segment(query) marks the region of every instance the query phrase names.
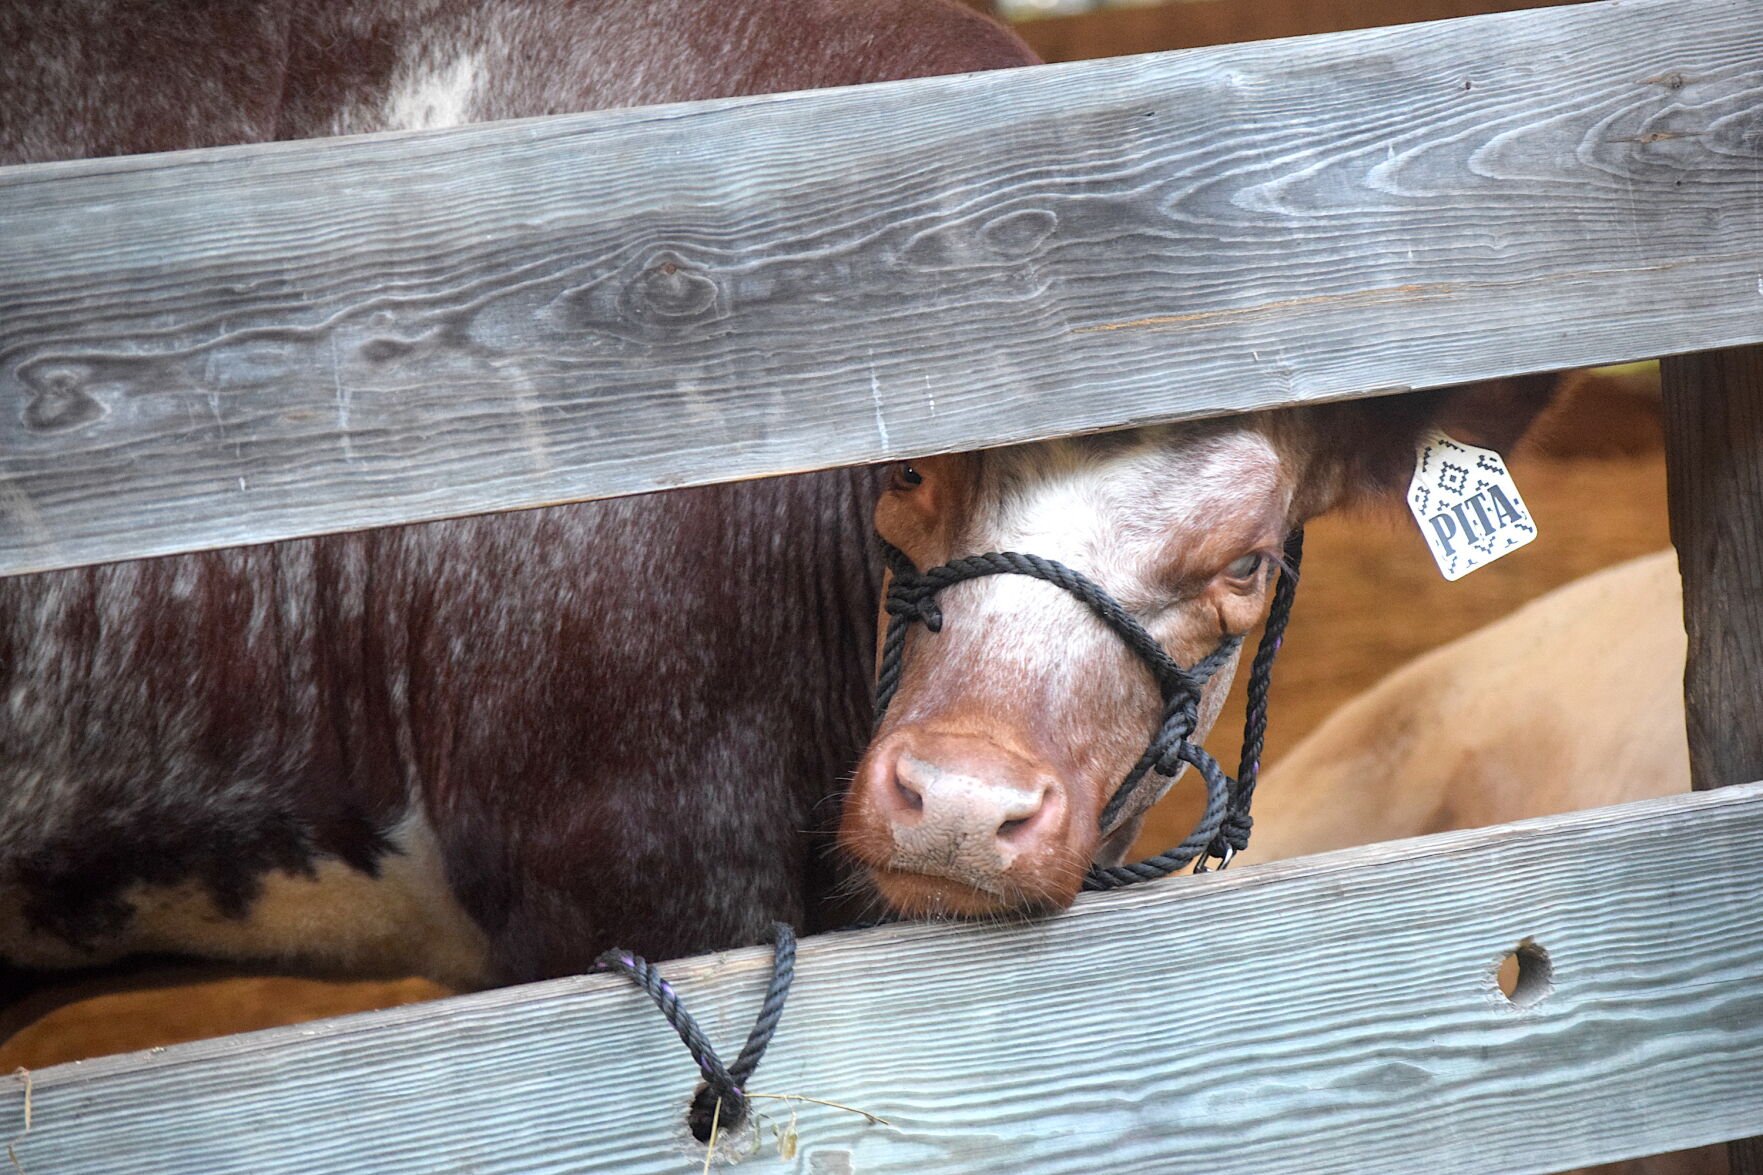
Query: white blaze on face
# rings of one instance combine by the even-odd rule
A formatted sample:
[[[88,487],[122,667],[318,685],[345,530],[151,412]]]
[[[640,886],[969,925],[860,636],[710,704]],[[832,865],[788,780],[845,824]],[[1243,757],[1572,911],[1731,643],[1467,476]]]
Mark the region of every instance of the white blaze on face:
[[[1264,433],[1230,422],[1212,422],[1022,446],[978,455],[964,527],[951,541],[953,555],[1012,550],[1057,561],[1091,578],[1138,619],[1174,658],[1188,665],[1214,651],[1227,632],[1246,629],[1256,605],[1249,598],[1215,588],[1211,577],[1240,556],[1276,543],[1291,501],[1278,450]],[[1078,811],[1099,810],[1142,749],[1159,716],[1154,682],[1121,639],[1069,592],[1030,576],[1004,574],[957,583],[939,596],[948,624],[934,639],[935,658],[894,711],[900,724],[982,731],[998,744],[1041,763],[1065,781]],[[1218,670],[1201,705],[1202,738],[1227,694],[1233,666]],[[1132,815],[1155,800],[1167,783],[1162,776],[1136,794]]]
[[[1152,618],[1172,601],[1159,575],[1179,548],[1236,519],[1284,513],[1290,490],[1281,483],[1278,453],[1258,431],[1189,427],[1147,430],[1126,437],[1080,438],[1023,446],[986,455],[975,516],[959,544],[961,553],[1002,550],[1030,553],[1061,562],[1098,582],[1128,609]],[[961,606],[976,615],[1010,614],[1012,632],[1026,645],[1068,646],[1077,625],[1076,601],[1064,593],[1022,576],[996,576],[950,589],[962,592]],[[1027,647],[1016,655],[1039,660]]]

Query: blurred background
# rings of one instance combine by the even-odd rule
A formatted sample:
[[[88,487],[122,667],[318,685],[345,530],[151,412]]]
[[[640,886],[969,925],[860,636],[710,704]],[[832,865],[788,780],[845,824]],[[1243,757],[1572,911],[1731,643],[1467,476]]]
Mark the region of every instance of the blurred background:
[[[1267,762],[1272,763],[1336,707],[1425,650],[1462,635],[1571,578],[1668,545],[1657,366],[1643,365],[1565,375],[1558,401],[1512,461],[1513,473],[1541,529],[1539,541],[1455,584],[1443,581],[1406,512],[1327,518],[1311,529],[1298,608],[1276,674]],[[234,979],[96,996],[53,1012],[0,1047],[0,1073],[435,997],[446,991],[424,981],[342,984],[275,978]],[[1148,5],[1140,0],[970,0],[973,5],[1012,23],[1044,59],[1062,61],[1324,32],[1533,7],[1504,0],[1192,0]],[[1141,846],[1152,852],[1182,838],[1192,825],[1194,809],[1184,787],[1152,816]],[[1241,721],[1240,697],[1219,724],[1212,749],[1230,766]]]
[[[1172,0],[965,0],[971,6],[1013,25],[1043,59],[1052,62],[1123,55],[1393,25],[1548,6],[1531,0]]]

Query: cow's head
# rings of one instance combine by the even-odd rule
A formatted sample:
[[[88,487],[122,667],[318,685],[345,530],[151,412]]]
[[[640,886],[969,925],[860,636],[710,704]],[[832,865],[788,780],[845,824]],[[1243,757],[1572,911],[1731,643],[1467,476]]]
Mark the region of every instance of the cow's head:
[[[1405,490],[1420,437],[1435,424],[1472,443],[1509,447],[1546,401],[1552,380],[1539,378],[1380,401],[1327,405],[917,460],[897,467],[875,513],[876,528],[920,569],[982,552],[1019,551],[1057,560],[1095,580],[1146,626],[1178,662],[1189,666],[1255,625],[1266,608],[1283,540],[1304,519],[1351,500]],[[1004,574],[953,584],[937,596],[945,621],[940,633],[912,627],[897,692],[856,773],[842,818],[840,843],[867,871],[885,905],[900,914],[971,916],[1059,908],[1073,900],[1091,863],[1117,863],[1161,789],[1146,785],[1109,829],[1099,824],[1104,807],[1149,740],[1162,715],[1157,688],[1148,668],[1074,596],[1039,579]],[[1202,695],[1196,741],[1211,727],[1229,690],[1235,663],[1219,670]]]

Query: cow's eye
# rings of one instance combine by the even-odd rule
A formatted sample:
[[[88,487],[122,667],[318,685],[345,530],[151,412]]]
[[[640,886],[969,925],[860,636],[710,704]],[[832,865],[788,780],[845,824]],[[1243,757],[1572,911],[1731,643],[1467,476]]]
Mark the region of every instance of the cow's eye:
[[[900,463],[894,467],[893,480],[895,488],[908,489],[922,484],[924,478],[910,463]]]
[[[1231,563],[1225,570],[1225,574],[1229,579],[1237,581],[1247,581],[1259,571],[1262,565],[1264,557],[1258,553],[1252,553],[1243,556]]]

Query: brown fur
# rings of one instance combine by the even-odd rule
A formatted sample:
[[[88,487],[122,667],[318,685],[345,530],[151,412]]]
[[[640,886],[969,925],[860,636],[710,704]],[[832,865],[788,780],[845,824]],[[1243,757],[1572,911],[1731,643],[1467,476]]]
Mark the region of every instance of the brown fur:
[[[753,941],[773,918],[823,926],[842,918],[829,851],[841,788],[867,741],[878,578],[868,538],[878,474],[846,471],[38,576],[0,582],[0,899],[0,948],[102,960],[134,948],[176,948],[143,931],[143,911],[186,898],[200,917],[249,922],[267,899],[344,870],[371,879],[431,835],[451,893],[484,941],[484,979],[509,982],[578,970],[613,941],[658,958]],[[997,25],[944,0],[288,0],[220,4],[183,0],[0,1],[0,161],[19,162],[341,133],[862,82],[1029,63],[1027,49]],[[1188,593],[1165,632],[1184,660],[1253,621],[1266,586],[1228,596],[1206,587],[1242,544],[1272,545],[1281,526],[1388,479],[1442,398],[1387,409],[1323,408],[1173,432],[1188,437],[1225,427],[1264,432],[1288,458],[1277,501],[1240,501],[1243,528],[1175,526],[1146,540],[1164,568],[1156,593]],[[1143,739],[1148,703],[1138,669],[1102,645],[1073,653],[1069,679],[1039,696],[976,676],[961,721],[1057,765],[1070,806],[1040,888],[1004,887],[993,904],[1059,904],[1095,852],[1098,786]],[[325,938],[367,932],[368,919],[316,932],[224,936],[233,955],[315,967],[362,956]],[[907,721],[920,699],[952,695],[937,667],[921,659],[891,721]],[[406,943],[375,955],[441,972],[462,948],[451,940],[422,962],[423,926]],[[950,550],[978,535],[956,505],[944,530]],[[1011,641],[1012,626],[1000,622],[979,643]],[[1034,461],[1014,463],[1018,480],[1035,481]]]
[[[0,880],[36,935],[97,962],[131,939],[143,895],[196,886],[223,918],[247,920],[270,878],[311,876],[329,858],[369,875],[383,867],[393,830],[414,812],[435,829],[455,897],[488,937],[491,979],[509,981],[577,971],[613,941],[660,958],[753,940],[772,918],[820,923],[831,877],[822,829],[865,737],[874,583],[867,535],[874,476],[858,470],[30,577],[0,582]],[[943,0],[874,4],[861,0],[355,0],[217,4],[185,0],[4,0],[0,19],[0,162],[21,162],[382,129],[399,87],[465,59],[475,78],[462,115],[483,119],[843,84],[1028,63],[1030,54],[1002,28]],[[317,945],[282,963],[311,967],[334,955]],[[418,93],[400,115],[430,120]]]

